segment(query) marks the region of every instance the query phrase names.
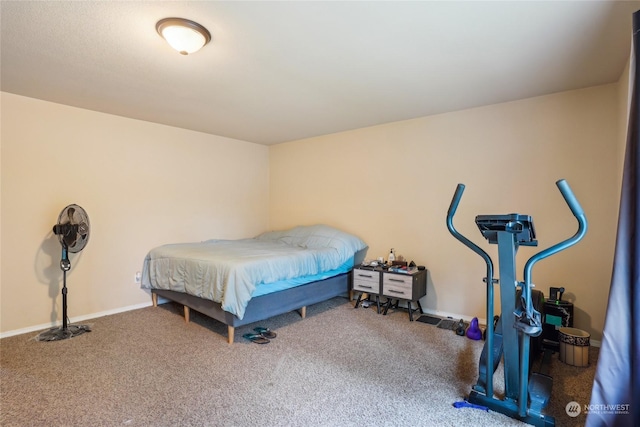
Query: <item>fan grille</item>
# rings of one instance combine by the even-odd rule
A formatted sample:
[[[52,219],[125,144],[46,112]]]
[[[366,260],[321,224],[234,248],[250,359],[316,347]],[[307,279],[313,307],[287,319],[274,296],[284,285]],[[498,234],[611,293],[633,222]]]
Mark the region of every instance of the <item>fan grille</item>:
[[[61,212],[58,219],[58,224],[54,227],[54,231],[58,236],[60,243],[67,248],[69,252],[76,253],[82,250],[88,242],[89,238],[90,224],[88,216],[85,210],[81,207],[75,204],[71,204],[64,208]]]

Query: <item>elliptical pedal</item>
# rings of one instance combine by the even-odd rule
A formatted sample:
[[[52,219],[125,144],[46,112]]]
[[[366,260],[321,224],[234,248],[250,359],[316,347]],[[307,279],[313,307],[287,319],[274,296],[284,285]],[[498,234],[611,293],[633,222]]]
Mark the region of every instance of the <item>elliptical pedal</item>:
[[[548,375],[551,358],[553,351],[550,349],[545,349],[541,363],[539,372],[533,372],[530,377],[528,389],[530,404],[529,412],[534,415],[542,416],[542,410],[548,405],[551,394],[553,381],[551,376]]]
[[[493,351],[493,368],[492,372],[496,371],[500,363],[502,357],[503,351],[502,326],[499,316],[494,316]],[[488,389],[486,384],[487,374],[488,351],[490,351],[488,347],[488,342],[485,342],[481,355],[479,365],[479,372],[477,384],[472,388],[475,390],[484,394],[486,394]]]
[[[550,376],[538,373],[532,373],[532,374],[529,380],[528,390],[530,402],[529,414],[534,415],[541,415],[542,411],[548,404],[550,399],[553,381]]]

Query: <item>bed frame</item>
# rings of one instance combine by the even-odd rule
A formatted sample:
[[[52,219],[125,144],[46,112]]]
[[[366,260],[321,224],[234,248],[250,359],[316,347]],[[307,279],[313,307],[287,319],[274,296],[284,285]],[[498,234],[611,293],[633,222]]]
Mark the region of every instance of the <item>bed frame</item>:
[[[151,289],[153,306],[157,307],[159,296],[183,305],[185,321],[189,323],[189,310],[192,309],[219,321],[227,325],[228,333],[228,343],[233,345],[234,339],[235,327],[241,326],[251,323],[260,321],[295,310],[299,310],[301,317],[305,319],[307,306],[327,300],[348,293],[350,297],[352,271],[319,281],[312,282],[292,288],[252,298],[247,305],[243,319],[223,310],[221,304],[184,293],[167,290]]]

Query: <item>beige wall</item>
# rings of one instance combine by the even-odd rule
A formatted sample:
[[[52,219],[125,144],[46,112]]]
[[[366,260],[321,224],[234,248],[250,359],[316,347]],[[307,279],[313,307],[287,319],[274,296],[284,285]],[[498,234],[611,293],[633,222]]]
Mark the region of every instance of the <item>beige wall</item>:
[[[532,279],[546,295],[550,286],[564,286],[567,290],[565,297],[575,303],[575,326],[590,332],[594,340],[600,340],[611,272],[619,189],[618,85],[614,84],[383,125],[272,146],[270,153],[270,215],[272,228],[281,228],[300,223],[328,223],[357,234],[370,244],[369,258],[386,256],[390,248],[429,269],[428,295],[421,301],[427,311],[459,317],[485,317],[484,262],[450,235],[445,224],[446,213],[457,183],[466,183],[466,190],[454,222],[458,230],[479,244],[497,261],[497,248],[483,240],[474,223],[476,214],[499,214],[516,212],[533,216],[539,242],[539,248],[521,248],[519,254],[518,277],[521,281],[524,262],[533,254],[572,235],[577,229],[576,223],[555,185],[557,179],[566,178],[586,212],[589,222],[589,233],[578,245],[535,265]]]
[[[68,204],[76,203],[84,207],[90,216],[92,231],[88,245],[81,253],[71,255],[72,268],[68,276],[69,315],[72,319],[149,303],[150,297],[134,283],[135,272],[140,271],[144,257],[149,249],[159,244],[215,238],[236,238],[252,236],[265,230],[268,224],[268,147],[254,144],[75,108],[1,92],[2,127],[1,132],[1,333],[61,322],[61,301],[62,273],[59,267],[61,248],[51,230],[61,210]]]

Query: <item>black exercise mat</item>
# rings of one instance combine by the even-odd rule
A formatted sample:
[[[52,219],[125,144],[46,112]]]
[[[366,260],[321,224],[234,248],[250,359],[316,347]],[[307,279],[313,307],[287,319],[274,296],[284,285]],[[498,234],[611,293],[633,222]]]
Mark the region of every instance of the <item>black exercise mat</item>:
[[[457,325],[458,325],[459,321],[454,320],[450,319],[442,319],[442,321],[438,324],[438,328],[447,329],[451,330],[456,329]]]
[[[442,319],[435,317],[427,315],[423,315],[416,319],[419,322],[435,325],[439,324]]]

